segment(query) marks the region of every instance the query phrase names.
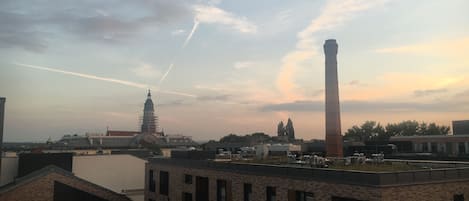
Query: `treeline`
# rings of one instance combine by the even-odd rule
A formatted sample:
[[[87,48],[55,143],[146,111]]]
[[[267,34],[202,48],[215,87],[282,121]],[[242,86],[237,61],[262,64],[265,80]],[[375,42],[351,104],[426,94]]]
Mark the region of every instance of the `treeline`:
[[[428,124],[424,122],[420,123],[414,120],[409,120],[398,123],[391,123],[384,126],[374,121],[365,121],[362,125],[358,126],[353,126],[352,128],[348,129],[344,136],[345,140],[361,142],[370,141],[388,141],[391,136],[402,136],[425,135],[445,135],[449,134],[450,128],[449,126],[441,126],[434,123],[430,123]]]

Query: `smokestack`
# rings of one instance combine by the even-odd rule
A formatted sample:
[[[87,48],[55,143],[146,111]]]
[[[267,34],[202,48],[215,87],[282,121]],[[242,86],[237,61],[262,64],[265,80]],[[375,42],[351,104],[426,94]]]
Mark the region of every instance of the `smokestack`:
[[[325,97],[326,105],[326,109],[325,113],[326,117],[326,156],[331,157],[343,157],[343,144],[341,132],[340,106],[339,99],[338,79],[337,66],[337,59],[338,45],[335,39],[330,39],[325,41],[324,47],[325,59],[325,79],[326,99]]]

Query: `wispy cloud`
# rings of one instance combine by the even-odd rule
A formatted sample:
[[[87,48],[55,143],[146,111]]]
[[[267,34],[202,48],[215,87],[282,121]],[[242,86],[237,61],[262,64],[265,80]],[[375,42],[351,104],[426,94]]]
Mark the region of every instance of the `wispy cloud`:
[[[27,64],[15,62],[12,63],[15,65],[30,68],[39,70],[52,72],[64,74],[73,76],[102,81],[114,83],[122,85],[144,89],[152,88],[151,86],[144,84],[123,80],[112,78],[93,75],[69,71],[67,71],[55,68]],[[157,90],[158,92],[163,93],[183,96],[190,97],[197,97],[196,95],[185,93],[167,90]]]
[[[455,100],[449,100],[445,101],[440,101],[424,103],[420,102],[392,101],[341,101],[341,107],[343,112],[364,113],[407,112],[452,112],[469,111],[469,107],[466,106],[465,101]],[[286,111],[295,112],[322,112],[326,109],[323,101],[292,101],[294,102],[289,102],[277,104],[269,104],[259,107],[260,111],[269,112]]]
[[[143,63],[139,66],[131,69],[131,70],[134,74],[140,77],[149,78],[155,78],[161,76],[161,72],[149,64],[145,63]]]
[[[284,95],[289,100],[301,99],[305,96],[297,92],[297,87],[294,81],[299,65],[300,66],[306,61],[314,56],[318,51],[318,47],[320,47],[317,40],[314,36],[317,32],[329,30],[333,29],[342,25],[347,21],[351,19],[361,12],[386,2],[388,0],[378,0],[374,1],[362,0],[329,0],[323,8],[319,16],[312,20],[306,28],[297,34],[297,38],[296,49],[286,54],[282,60],[282,66],[277,79],[277,87]]]
[[[178,29],[173,31],[172,30],[171,35],[175,36],[184,34],[186,31],[187,30],[182,29]]]
[[[431,95],[444,93],[449,91],[447,90],[449,89],[443,88],[439,89],[432,89],[420,90],[416,90],[414,91],[414,95],[417,97],[429,96]]]
[[[444,57],[448,58],[455,59],[460,63],[469,64],[469,58],[466,53],[469,52],[469,37],[460,37],[462,38],[444,39],[435,40],[413,44],[409,44],[392,47],[376,49],[375,52],[379,53],[388,54],[403,54],[424,55],[431,56]]]
[[[201,23],[210,24],[217,24],[228,25],[233,29],[238,31],[242,33],[257,33],[257,26],[244,17],[239,17],[232,13],[226,11],[217,7],[210,5],[209,6],[203,5],[194,5],[195,14],[195,18]]]
[[[239,61],[234,63],[234,68],[237,69],[242,69],[247,68],[254,67],[257,63],[253,61]]]

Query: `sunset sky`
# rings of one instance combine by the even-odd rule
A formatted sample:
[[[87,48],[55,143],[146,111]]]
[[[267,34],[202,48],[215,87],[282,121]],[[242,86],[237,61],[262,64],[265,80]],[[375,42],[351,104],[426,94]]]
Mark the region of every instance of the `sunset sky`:
[[[4,141],[27,141],[44,142],[50,137],[56,141],[65,134],[83,134],[87,132],[105,132],[107,127],[114,130],[138,130],[148,87],[152,90],[160,125],[167,134],[182,134],[192,136],[196,140],[217,139],[229,133],[246,134],[256,132],[276,133],[277,123],[292,118],[297,137],[307,139],[324,139],[324,57],[322,47],[325,39],[336,38],[339,45],[338,64],[343,132],[353,125],[372,119],[383,123],[414,120],[450,125],[452,120],[469,119],[469,0],[373,0],[302,0],[290,1],[268,0],[230,0],[194,1],[174,0],[38,1],[3,0],[0,7],[0,96],[7,98]]]

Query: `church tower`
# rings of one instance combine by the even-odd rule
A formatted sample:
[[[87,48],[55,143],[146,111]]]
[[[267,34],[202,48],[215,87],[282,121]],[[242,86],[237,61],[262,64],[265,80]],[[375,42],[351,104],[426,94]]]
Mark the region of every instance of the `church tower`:
[[[153,102],[151,98],[151,93],[149,89],[148,91],[147,98],[144,105],[143,118],[141,128],[141,133],[148,134],[156,134],[158,129],[158,119],[156,115],[155,117],[154,110],[154,106]]]

